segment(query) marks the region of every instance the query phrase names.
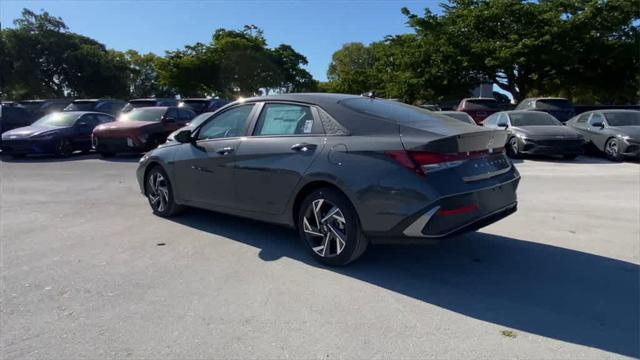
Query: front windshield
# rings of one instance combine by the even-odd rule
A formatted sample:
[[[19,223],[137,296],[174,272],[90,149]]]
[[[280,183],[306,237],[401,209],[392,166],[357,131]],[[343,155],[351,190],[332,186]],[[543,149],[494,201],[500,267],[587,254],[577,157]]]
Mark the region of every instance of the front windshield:
[[[164,114],[165,114],[166,108],[162,107],[156,107],[154,108],[143,108],[135,109],[125,114],[121,115],[118,121],[139,121],[156,122],[160,122]]]
[[[197,112],[204,111],[208,105],[208,101],[204,100],[185,100],[187,101],[183,101],[184,106],[186,106],[192,109]]]
[[[604,113],[609,126],[615,126],[613,127],[622,126],[640,126],[640,111],[635,112],[610,112]]]
[[[68,105],[64,110],[67,111],[92,111],[97,103],[98,102],[90,101],[83,101],[81,102],[74,102]]]
[[[509,114],[512,126],[518,127],[523,126],[562,126],[562,123],[549,114],[541,112],[535,112],[531,112],[519,113],[515,113]]]
[[[128,112],[136,108],[145,107],[150,107],[155,105],[157,101],[153,100],[142,100],[138,101],[131,101],[124,106],[122,110],[122,112]]]
[[[572,106],[571,102],[566,99],[544,99],[540,100],[537,100],[535,104],[537,109],[550,110],[573,110],[573,106]]]
[[[57,112],[59,113],[54,113],[46,115],[35,122],[34,125],[41,125],[61,127],[65,127],[72,126],[80,115],[76,113],[71,113]]]
[[[40,109],[40,107],[45,103],[42,101],[22,101],[24,102],[19,102],[20,106],[30,111],[34,111]]]
[[[204,113],[199,115],[194,118],[189,122],[189,126],[190,126],[193,128],[197,127],[199,125],[206,120],[211,117],[213,113],[211,112],[207,112],[209,113]]]

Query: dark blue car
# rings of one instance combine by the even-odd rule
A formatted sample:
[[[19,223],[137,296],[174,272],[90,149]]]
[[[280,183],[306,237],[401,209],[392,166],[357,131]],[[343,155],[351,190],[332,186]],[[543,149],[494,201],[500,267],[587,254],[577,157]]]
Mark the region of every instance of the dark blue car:
[[[79,111],[67,111],[45,115],[29,126],[13,129],[2,134],[2,141],[0,145],[3,154],[8,154],[18,158],[30,154],[53,154],[63,157],[67,157],[77,150],[87,152],[91,150],[91,135],[94,128],[101,124],[114,121],[115,117],[103,113]]]

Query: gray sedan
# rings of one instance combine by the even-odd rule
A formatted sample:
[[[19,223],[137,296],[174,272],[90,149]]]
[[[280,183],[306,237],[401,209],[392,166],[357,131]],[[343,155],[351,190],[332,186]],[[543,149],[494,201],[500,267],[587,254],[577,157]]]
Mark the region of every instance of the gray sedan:
[[[583,113],[573,118],[566,124],[583,135],[589,145],[605,153],[610,160],[617,161],[621,161],[626,156],[640,158],[640,111],[634,110],[598,110]]]
[[[171,216],[185,206],[192,206],[293,227],[316,259],[328,265],[344,265],[358,258],[370,243],[395,242],[426,242],[486,226],[516,211],[516,190],[520,177],[503,151],[506,133],[472,125],[401,103],[367,97],[333,94],[291,94],[254,98],[229,104],[193,128],[185,128],[174,135],[175,139],[146,154],[141,160],[137,172],[138,182],[154,213],[163,217]]]

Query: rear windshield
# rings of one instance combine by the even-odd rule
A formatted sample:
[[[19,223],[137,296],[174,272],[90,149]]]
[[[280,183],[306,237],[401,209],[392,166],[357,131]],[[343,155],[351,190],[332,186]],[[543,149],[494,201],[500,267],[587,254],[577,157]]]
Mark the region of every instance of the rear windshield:
[[[156,105],[156,101],[154,100],[142,100],[138,101],[130,101],[122,110],[122,112],[127,112],[133,110],[134,108],[145,107],[151,107]]]
[[[442,115],[445,115],[464,122],[472,124],[475,124],[474,120],[467,114],[463,112],[449,112],[445,113],[442,113]]]
[[[143,108],[135,109],[125,114],[121,115],[118,121],[140,121],[157,122],[161,121],[165,113],[166,108],[162,107],[157,107],[153,108]]]
[[[19,102],[20,106],[30,111],[34,111],[40,109],[41,107],[44,103],[44,101],[26,101],[24,102]]]
[[[399,123],[410,123],[424,121],[432,121],[435,119],[442,119],[448,120],[452,119],[418,107],[397,102],[379,99],[372,99],[364,97],[362,98],[353,98],[339,101],[340,104],[354,111],[377,117],[395,121]]]
[[[42,125],[62,127],[72,126],[75,123],[76,119],[80,117],[80,114],[74,113],[67,113],[62,112],[58,113],[54,113],[44,116],[35,122],[34,125]]]
[[[182,103],[195,111],[201,111],[205,110],[208,104],[208,100],[187,100]]]
[[[640,126],[640,111],[636,112],[609,112],[605,113],[606,120],[610,126]]]
[[[544,126],[555,125],[562,126],[562,123],[549,114],[543,112],[539,112],[531,111],[532,112],[520,113],[515,113],[509,114],[512,126],[518,127],[523,126]]]
[[[67,106],[64,110],[69,111],[90,111],[94,109],[98,102],[94,101],[79,101],[77,102],[73,102]]]
[[[465,101],[464,108],[468,110],[499,110],[499,107],[497,101],[493,99],[471,99]]]
[[[539,109],[546,110],[573,110],[573,106],[571,102],[566,99],[544,99],[535,101],[535,107]]]

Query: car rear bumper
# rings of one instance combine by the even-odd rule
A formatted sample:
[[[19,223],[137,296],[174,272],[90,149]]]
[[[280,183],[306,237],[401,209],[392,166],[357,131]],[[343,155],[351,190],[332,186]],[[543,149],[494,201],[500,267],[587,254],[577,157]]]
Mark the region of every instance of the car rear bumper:
[[[430,239],[440,239],[450,237],[464,232],[473,231],[493,223],[517,211],[517,198],[516,191],[520,178],[519,176],[507,182],[486,188],[460,194],[456,194],[443,197],[431,204],[421,211],[402,222],[386,235],[377,234],[370,239],[374,243],[418,243],[423,242],[428,243]]]

